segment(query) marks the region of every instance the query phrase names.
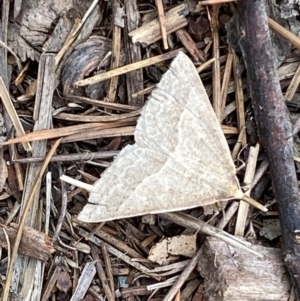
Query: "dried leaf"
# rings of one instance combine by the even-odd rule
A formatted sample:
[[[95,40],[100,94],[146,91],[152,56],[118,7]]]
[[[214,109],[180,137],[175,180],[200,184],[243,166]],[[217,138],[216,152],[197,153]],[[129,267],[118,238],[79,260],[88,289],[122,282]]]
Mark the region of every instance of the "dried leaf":
[[[8,193],[4,191],[0,196],[0,200],[4,200],[10,197],[10,193],[9,195]]]
[[[121,141],[121,137],[116,137],[112,139],[108,145],[100,149],[102,151],[106,151],[117,150],[119,148]]]
[[[81,300],[84,301],[95,301],[96,300],[92,295],[88,294],[87,294],[84,299]]]
[[[270,240],[272,240],[280,236],[282,233],[279,219],[271,219],[269,220],[263,220],[263,226],[261,230],[260,231],[260,235],[265,237],[269,239]]]
[[[79,251],[86,254],[90,254],[91,250],[90,246],[84,243],[80,242],[76,242],[71,244],[73,245],[72,246],[76,248]]]
[[[197,249],[196,244],[196,235],[182,235],[174,237],[166,238],[161,241],[151,248],[149,254],[148,259],[159,264],[165,264],[167,260],[170,260],[170,254],[175,255],[180,255],[188,257],[193,257]]]
[[[197,249],[196,242],[197,235],[181,235],[179,236],[174,237],[170,238],[167,238],[168,244],[167,249],[169,254],[186,256],[188,257],[192,257],[194,256]]]
[[[66,257],[64,257],[64,259],[68,265],[72,268],[76,269],[80,269],[79,268],[78,264],[74,261]]]
[[[152,247],[149,253],[148,259],[152,261],[152,262],[156,262],[161,265],[165,263],[168,257],[167,246],[167,240],[165,239],[163,240],[155,245],[156,246]]]
[[[72,286],[72,284],[70,276],[66,271],[63,271],[59,274],[56,285],[59,290],[66,293]]]
[[[34,97],[33,96],[36,94],[37,86],[37,80],[35,80],[30,83],[30,84],[26,89],[26,90],[25,94],[18,97],[17,100],[20,101],[25,101],[30,99]]]
[[[18,185],[18,180],[15,169],[15,165],[11,164],[7,164],[8,178],[7,184],[11,194],[20,202],[21,200],[21,193],[20,189]],[[4,156],[4,160],[7,162],[11,161],[10,160],[10,156],[6,154]],[[8,191],[7,188],[6,190]]]

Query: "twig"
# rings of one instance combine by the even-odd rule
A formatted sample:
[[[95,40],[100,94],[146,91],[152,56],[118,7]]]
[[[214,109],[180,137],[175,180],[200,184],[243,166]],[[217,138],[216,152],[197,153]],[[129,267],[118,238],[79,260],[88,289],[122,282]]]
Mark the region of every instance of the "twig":
[[[104,130],[104,135],[108,135],[108,132],[112,131],[112,135],[116,135],[116,132],[122,133],[122,130],[116,128],[126,125],[129,125],[135,123],[132,121],[124,120],[119,122],[114,122],[105,124],[101,123],[94,123],[82,125],[66,127],[59,128],[55,129],[39,130],[27,134],[21,138],[17,138],[11,139],[5,142],[0,142],[0,146],[8,145],[23,142],[43,140],[57,138],[61,137],[65,137],[65,141],[69,141],[74,137],[78,137],[81,133],[85,134],[81,137],[86,137],[86,140],[90,139],[87,133],[93,133],[94,128],[97,132],[101,132],[101,130]],[[123,132],[130,132],[130,130],[125,127]]]
[[[87,116],[75,114],[64,113],[60,113],[56,115],[52,117],[56,119],[61,119],[70,121],[85,122],[89,122],[93,123],[98,122],[100,123],[111,122],[138,116],[140,115],[140,110],[136,110],[138,111],[134,111],[127,113],[110,115],[108,116]]]
[[[47,172],[46,177],[46,195],[45,214],[45,222],[44,229],[46,235],[47,233],[47,236],[49,232],[50,218],[51,208],[50,210],[51,205],[52,189],[52,174],[51,172]],[[51,163],[51,160],[50,161]]]
[[[61,60],[64,55],[76,39],[78,35],[84,24],[89,17],[92,13],[98,3],[99,0],[94,0],[87,11],[82,19],[83,20],[76,19],[73,27],[71,35],[68,38],[62,48],[56,56],[55,59],[55,67],[57,67]]]
[[[76,36],[78,32],[82,27],[84,24],[88,19],[96,7],[99,1],[100,0],[94,0],[91,4],[90,6],[83,17],[80,23],[80,25],[77,30],[77,32],[74,32],[72,36]]]
[[[86,162],[91,160],[100,159],[104,159],[111,158],[115,156],[120,152],[118,151],[107,151],[91,152],[87,151],[83,153],[74,154],[62,155],[56,155],[52,157],[50,162],[56,162],[77,161],[81,161]],[[45,159],[42,157],[28,157],[30,158],[25,158],[13,159],[12,162],[15,163],[21,163],[25,164],[36,163],[42,162]]]
[[[109,285],[112,293],[114,294],[115,289],[114,286],[114,281],[111,264],[110,259],[109,257],[107,248],[105,243],[103,241],[100,246],[101,248],[104,260],[106,269],[106,271],[109,281]]]
[[[18,67],[19,73],[22,69],[22,65],[20,59],[18,57],[10,47],[8,47],[5,43],[0,40],[0,46],[4,47],[7,50],[13,55],[16,60],[16,62]]]
[[[121,42],[121,29],[118,25],[114,24],[112,36],[113,36],[112,45],[111,66],[111,70],[118,68],[120,64]],[[111,102],[115,102],[115,99],[117,91],[118,81],[118,76],[111,78],[108,93],[108,101]],[[113,16],[115,19],[117,12],[118,8],[120,8],[120,5],[119,0],[113,0]]]
[[[265,159],[260,165],[259,167],[258,167],[252,182],[252,188],[254,187],[265,173],[267,170],[269,166],[269,163],[267,159]]]
[[[66,187],[65,182],[61,180],[61,208],[57,223],[55,230],[52,237],[53,242],[55,243],[58,237],[62,227],[63,221],[64,221],[67,209],[67,205],[68,201]],[[63,173],[60,162],[59,164],[58,162],[58,168],[60,176],[63,176]]]
[[[10,12],[10,2],[9,0],[5,0],[3,1],[2,2],[2,7],[1,20],[2,22],[1,26],[2,36],[0,40],[4,45],[7,45],[8,35],[8,28]],[[7,49],[8,48],[4,47],[4,62],[6,66],[7,64]]]
[[[140,90],[137,92],[132,94],[132,98],[136,98],[145,94],[147,94],[151,92],[156,86],[155,84],[153,85],[151,85],[144,89]]]
[[[195,298],[195,294],[194,293],[197,288],[203,281],[201,279],[197,278],[189,281],[188,281],[185,287],[180,294],[182,299],[180,300],[189,300],[194,301],[197,299],[192,300],[191,298],[194,294],[194,298]]]
[[[259,135],[266,152],[269,163],[275,197],[278,203],[282,233],[283,248],[285,253],[284,260],[293,278],[297,292],[300,294],[300,250],[299,239],[300,225],[299,221],[300,211],[300,205],[298,193],[298,184],[293,157],[293,143],[292,128],[291,124],[284,101],[277,73],[273,55],[273,48],[270,36],[265,4],[263,0],[244,0],[238,2],[237,17],[239,43],[243,56],[246,67],[251,96],[257,124]]]
[[[246,140],[245,139],[244,136],[246,136],[246,127],[244,126],[240,131],[237,141],[233,149],[231,155],[233,160],[234,158],[234,161],[237,157],[240,150],[242,146],[242,141]]]
[[[247,165],[246,171],[244,177],[244,183],[249,185],[249,189],[246,192],[247,195],[250,196],[251,188],[251,183],[252,183],[255,172],[260,145],[258,144],[254,147],[250,147],[249,155]],[[246,225],[248,214],[249,208],[249,204],[243,201],[241,201],[239,207],[236,224],[235,227],[235,235],[238,236],[244,236],[244,233]]]
[[[215,62],[215,58],[213,58],[209,60],[201,65],[197,68],[198,73],[200,73],[205,70]]]
[[[55,286],[57,280],[60,274],[62,268],[61,267],[57,265],[53,271],[48,277],[48,279],[45,285],[44,286],[43,294],[41,300],[41,301],[45,301],[49,300],[50,297],[52,293]]]
[[[93,186],[93,185],[88,184],[72,178],[65,175],[62,175],[61,174],[60,179],[62,182],[66,182],[70,184],[70,185],[74,185],[78,187],[82,188],[90,192],[91,190],[92,192]]]
[[[217,225],[216,227],[222,229],[224,229],[227,224],[234,215],[238,209],[239,205],[239,202],[235,201],[233,202],[232,202],[226,210],[225,214]]]
[[[225,104],[226,106],[226,101],[228,93],[228,87],[231,75],[233,62],[233,57],[234,55],[231,50],[228,54],[225,67],[222,84],[221,89],[221,103],[220,105],[221,107],[220,112],[222,117],[224,113]]]
[[[236,102],[237,118],[239,131],[243,131],[242,130],[245,126],[245,117],[244,100],[244,96],[242,84],[242,80],[241,75],[238,69],[239,60],[236,54],[234,52],[233,55],[233,68],[235,87]],[[247,144],[246,135],[243,135],[241,141],[243,147]]]
[[[124,127],[107,129],[99,130],[92,130],[88,132],[84,133],[70,135],[62,139],[62,143],[74,142],[79,141],[84,141],[92,139],[96,139],[108,137],[109,137],[130,136],[134,134],[135,128],[135,126],[126,126]]]
[[[186,47],[187,51],[191,54],[195,61],[199,61],[205,62],[205,60],[204,53],[198,49],[195,43],[189,34],[186,29],[183,28],[178,30],[177,29],[176,34],[177,36],[185,47]]]
[[[157,8],[159,24],[160,24],[160,28],[163,42],[163,46],[166,51],[169,47],[168,46],[167,36],[167,33],[165,25],[165,17],[163,4],[162,0],[155,0],[155,3]]]
[[[90,104],[97,107],[102,107],[120,111],[130,112],[131,111],[135,111],[141,108],[138,106],[128,105],[117,103],[111,103],[106,101],[93,99],[91,98],[81,96],[71,95],[67,95],[66,98],[73,101],[80,103],[85,103]]]
[[[105,295],[109,301],[114,301],[115,299],[114,293],[111,290],[109,285],[108,284],[108,280],[105,274],[105,272],[102,263],[98,254],[99,253],[95,246],[92,243],[91,248],[91,250],[92,256],[96,263],[96,267],[98,275],[101,281],[101,282]]]
[[[176,281],[171,288],[167,294],[164,298],[163,301],[172,301],[180,289],[184,284],[187,279],[191,273],[195,268],[197,264],[202,253],[202,251],[200,248],[190,261],[181,274],[176,280]]]
[[[213,107],[215,111],[216,115],[219,120],[221,120],[222,116],[221,107],[221,88],[220,84],[221,80],[220,63],[219,38],[219,31],[218,20],[219,6],[215,6],[212,8],[211,25],[212,34],[213,46],[213,57],[215,60],[213,64],[213,69],[212,76],[213,84],[212,82],[213,88]]]

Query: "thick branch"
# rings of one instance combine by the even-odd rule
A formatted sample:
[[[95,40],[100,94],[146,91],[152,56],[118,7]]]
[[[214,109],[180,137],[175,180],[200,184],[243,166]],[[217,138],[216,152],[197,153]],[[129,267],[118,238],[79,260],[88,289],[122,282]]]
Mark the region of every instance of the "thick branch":
[[[286,263],[293,278],[299,295],[300,291],[300,246],[297,242],[300,229],[300,204],[298,196],[298,186],[293,159],[293,144],[292,129],[287,110],[282,93],[274,62],[273,48],[271,43],[266,12],[264,4],[264,0],[244,0],[238,2],[238,14],[237,23],[239,38],[239,43],[246,66],[252,101],[259,133],[261,141],[266,151],[269,160],[274,192],[278,205],[282,230],[283,246]]]

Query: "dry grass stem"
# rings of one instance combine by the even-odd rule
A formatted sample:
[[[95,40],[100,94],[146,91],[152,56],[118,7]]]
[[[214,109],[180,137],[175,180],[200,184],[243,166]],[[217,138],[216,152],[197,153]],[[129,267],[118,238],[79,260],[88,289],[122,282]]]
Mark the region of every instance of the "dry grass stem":
[[[241,75],[238,69],[239,67],[239,60],[236,54],[234,52],[233,57],[233,67],[235,86],[236,105],[237,113],[238,127],[240,132],[245,126],[245,118],[244,99],[244,95],[242,81]],[[242,146],[245,146],[247,144],[246,135],[243,135],[242,138],[241,143],[242,141]]]
[[[251,184],[253,180],[256,168],[257,160],[259,152],[260,146],[258,143],[255,147],[250,147],[250,150],[247,165],[245,174],[244,178],[244,182],[247,186],[246,196],[250,196],[251,188]],[[235,235],[243,237],[244,235],[249,209],[249,204],[243,201],[241,201],[239,207],[236,224],[235,231]]]
[[[300,64],[296,72],[291,81],[284,96],[286,101],[291,101],[294,97],[300,82]]]
[[[218,20],[219,6],[215,6],[212,8],[211,17],[211,25],[213,45],[213,57],[215,60],[213,64],[212,80],[213,90],[213,99],[212,101],[215,112],[218,119],[221,120],[222,115],[221,114],[221,87],[220,83],[221,81],[220,60],[219,37],[219,29]]]
[[[215,58],[213,58],[204,63],[199,67],[197,69],[198,73],[200,73],[205,70],[209,68],[215,61]]]
[[[225,115],[224,114],[224,110],[226,103],[228,92],[228,87],[230,80],[232,72],[232,70],[234,54],[230,51],[228,54],[224,72],[223,77],[221,89],[221,116]]]
[[[245,141],[246,132],[246,128],[244,125],[241,130],[238,137],[237,141],[232,151],[231,155],[233,160],[237,159],[239,153],[242,147],[243,143],[244,139]]]
[[[118,68],[114,70],[111,70],[105,73],[100,74],[74,83],[74,85],[82,86],[91,85],[111,78],[117,76],[136,70],[147,67],[166,60],[173,58],[180,52],[186,52],[185,48],[179,48],[181,49],[171,51],[167,53],[143,60],[144,61],[134,63]]]
[[[138,110],[141,108],[137,106],[136,106],[120,104],[121,103],[111,103],[106,101],[89,98],[80,96],[76,96],[70,95],[71,96],[67,96],[67,98],[73,101],[80,103],[85,103],[90,104],[94,106],[112,109],[116,110],[121,111],[129,112]]]
[[[300,39],[294,34],[283,27],[278,23],[272,19],[270,18],[268,18],[269,25],[271,29],[282,37],[290,42],[294,47],[299,48],[300,48]]]
[[[166,51],[169,47],[168,44],[166,27],[165,26],[165,16],[163,4],[162,0],[155,0],[155,4],[157,9],[158,17],[158,19],[160,27],[162,37],[163,45],[163,46]]]
[[[63,175],[59,178],[63,181],[71,185],[74,185],[80,188],[82,188],[88,191],[89,192],[93,189],[93,185],[90,185],[80,181],[72,178],[65,175]]]
[[[25,135],[25,132],[20,121],[16,111],[13,105],[8,92],[3,81],[2,77],[0,77],[0,96],[6,109],[15,128],[18,136],[21,137]],[[25,143],[21,143],[26,151],[30,151],[31,149],[31,145],[27,142],[23,142]]]
[[[16,63],[18,67],[19,72],[21,72],[22,68],[22,66],[21,62],[19,58],[11,48],[7,46],[4,42],[0,40],[0,46],[1,46],[11,53],[15,59],[16,61]]]
[[[20,138],[14,138],[9,140],[5,142],[0,142],[0,146],[8,145],[18,143],[35,141],[52,139],[56,138],[69,136],[69,140],[65,138],[65,141],[71,141],[70,139],[78,137],[82,133],[84,134],[89,133],[93,130],[100,131],[99,133],[101,136],[101,130],[108,130],[103,132],[104,135],[109,135],[109,131],[114,136],[116,135],[116,131],[121,134],[122,130],[114,129],[123,125],[135,123],[133,120],[129,122],[125,120],[124,122],[120,122],[104,123],[92,123],[59,128],[55,129],[51,129],[36,131],[26,134]],[[126,128],[123,132],[127,132]],[[132,133],[132,130],[129,132]],[[87,138],[90,136],[86,136]]]
[[[194,61],[195,60],[197,62],[199,61],[204,62],[206,61],[204,52],[200,51],[190,35],[187,30],[183,29],[180,29],[176,31],[176,34],[177,36],[190,54],[192,55]]]
[[[121,48],[121,29],[116,23],[113,27],[112,51],[111,60],[111,70],[118,68],[120,66]],[[116,92],[117,94],[118,80],[118,76],[111,78],[108,93],[108,101],[111,102],[115,102]],[[113,3],[113,10],[114,18],[116,18],[116,14],[118,9],[120,8],[120,4],[118,0],[114,0]]]

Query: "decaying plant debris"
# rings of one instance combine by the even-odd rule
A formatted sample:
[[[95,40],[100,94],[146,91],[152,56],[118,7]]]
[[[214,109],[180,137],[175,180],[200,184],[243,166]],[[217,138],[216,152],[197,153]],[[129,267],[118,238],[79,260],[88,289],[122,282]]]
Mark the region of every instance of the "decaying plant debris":
[[[251,101],[248,94],[245,67],[237,44],[235,29],[237,4],[230,1],[209,0],[165,1],[90,1],[25,0],[12,2],[4,0],[1,11],[0,94],[2,101],[0,120],[1,149],[0,157],[0,292],[3,300],[175,300],[240,300],[238,284],[234,287],[233,276],[256,286],[244,287],[242,300],[288,300],[294,292],[284,264],[281,248],[278,209],[271,184],[267,158],[258,135]],[[180,51],[186,53],[193,61],[200,75],[229,145],[243,193],[257,200],[270,210],[265,214],[241,201],[229,201],[221,206],[211,205],[172,214],[165,213],[92,224],[78,220],[77,216],[87,202],[88,194],[85,189],[67,184],[59,179],[63,174],[91,185],[96,181],[123,147],[134,143],[133,134],[142,107],[149,95]],[[269,22],[278,76],[294,127],[294,158],[297,171],[299,166],[299,58],[298,22],[284,5],[272,6],[272,1],[268,1]],[[153,261],[153,250],[168,241],[180,241],[186,237],[197,237],[196,249],[188,255],[181,245]],[[269,274],[275,290],[264,290]],[[219,237],[206,239],[205,235]]]

